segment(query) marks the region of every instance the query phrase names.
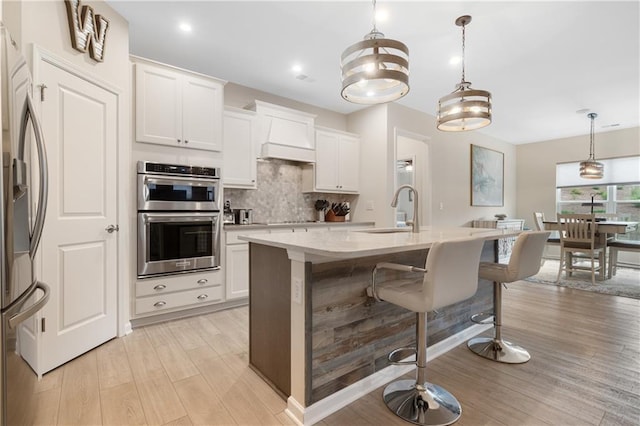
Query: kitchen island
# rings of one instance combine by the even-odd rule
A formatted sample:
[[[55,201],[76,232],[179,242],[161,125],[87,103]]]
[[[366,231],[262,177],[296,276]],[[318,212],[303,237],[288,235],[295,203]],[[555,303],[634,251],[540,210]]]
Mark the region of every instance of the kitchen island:
[[[312,424],[360,396],[404,373],[413,367],[388,367],[387,354],[396,347],[409,346],[415,343],[415,314],[385,302],[377,302],[365,294],[371,282],[371,273],[376,263],[384,261],[424,266],[428,249],[433,243],[475,236],[486,240],[482,261],[497,261],[497,239],[518,235],[517,231],[476,228],[424,228],[419,233],[402,232],[392,229],[375,229],[347,232],[253,235],[238,237],[250,243],[250,347],[249,362],[252,368],[287,400],[289,415],[301,424]],[[480,280],[478,291],[473,298],[429,314],[428,343],[430,357],[443,353],[490,326],[470,323],[470,314],[493,309],[492,283]],[[397,271],[385,271],[379,274],[379,282],[395,278]],[[422,280],[422,274],[413,274],[416,280]]]

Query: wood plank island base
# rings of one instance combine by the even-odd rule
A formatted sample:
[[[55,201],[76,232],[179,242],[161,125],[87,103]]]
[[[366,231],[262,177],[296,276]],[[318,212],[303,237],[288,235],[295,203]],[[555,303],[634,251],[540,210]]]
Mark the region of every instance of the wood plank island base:
[[[289,416],[301,424],[313,424],[375,388],[411,370],[413,366],[390,366],[387,359],[388,352],[398,347],[412,346],[415,342],[415,314],[385,302],[378,302],[366,296],[366,288],[370,285],[372,268],[379,262],[403,263],[423,267],[429,247],[435,242],[475,236],[486,240],[481,261],[497,261],[497,239],[518,235],[518,231],[477,228],[426,228],[419,233],[370,231],[318,232],[245,236],[239,238],[250,242],[249,364],[287,400]],[[478,291],[473,298],[429,314],[428,343],[430,360],[491,327],[474,324],[468,319],[473,313],[492,311],[492,282],[479,280]],[[398,271],[387,271],[379,274],[379,282],[396,278]],[[422,274],[414,274],[415,280],[422,280]]]

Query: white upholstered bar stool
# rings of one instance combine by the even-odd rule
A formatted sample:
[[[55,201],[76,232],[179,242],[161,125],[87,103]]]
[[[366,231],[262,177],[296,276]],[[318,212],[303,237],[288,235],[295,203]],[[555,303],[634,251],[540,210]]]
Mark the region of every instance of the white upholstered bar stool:
[[[481,262],[479,269],[479,278],[494,281],[494,310],[493,314],[494,332],[494,337],[479,337],[471,339],[467,344],[470,350],[483,357],[495,361],[505,363],[524,363],[530,359],[529,353],[519,346],[503,340],[501,335],[502,319],[502,285],[526,278],[537,274],[540,268],[542,256],[550,231],[533,231],[521,233],[516,240],[508,264]]]
[[[424,270],[413,266],[388,263],[379,263],[373,271],[373,285],[367,290],[369,295],[417,313],[416,336],[416,361],[417,373],[416,380],[398,380],[387,385],[383,393],[383,399],[389,409],[404,420],[420,425],[448,425],[453,423],[461,416],[461,407],[456,398],[443,388],[426,381],[427,318],[426,313],[470,298],[476,293],[478,281],[478,267],[483,244],[483,239],[463,239],[455,241],[436,243],[429,249]],[[423,279],[402,279],[376,284],[376,273],[381,269],[390,269],[409,272],[424,272]],[[392,352],[389,356],[390,361],[394,364],[392,357],[396,351],[407,350],[403,348]]]

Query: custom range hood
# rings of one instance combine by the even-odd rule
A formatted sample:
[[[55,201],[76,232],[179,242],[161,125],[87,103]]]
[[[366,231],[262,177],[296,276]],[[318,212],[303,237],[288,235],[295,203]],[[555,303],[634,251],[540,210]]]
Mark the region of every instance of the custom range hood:
[[[245,108],[256,111],[258,122],[258,150],[261,154],[261,158],[274,158],[309,163],[315,162],[315,148],[314,125],[315,115],[276,105],[256,100]]]

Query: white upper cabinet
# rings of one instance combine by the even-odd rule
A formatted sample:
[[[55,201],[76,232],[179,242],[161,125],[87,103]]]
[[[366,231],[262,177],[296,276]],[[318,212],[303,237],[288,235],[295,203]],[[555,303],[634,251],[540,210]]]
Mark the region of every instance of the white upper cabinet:
[[[227,107],[224,112],[223,131],[223,167],[222,174],[224,188],[254,189],[257,187],[256,180],[256,166],[255,143],[257,128],[256,114],[254,112]]]
[[[155,63],[137,62],[135,66],[135,79],[136,141],[214,151],[222,151],[223,81],[185,72]]]
[[[357,135],[319,127],[316,131],[316,161],[315,166],[305,166],[303,173],[303,192],[355,193],[359,191],[359,175],[360,141]]]

